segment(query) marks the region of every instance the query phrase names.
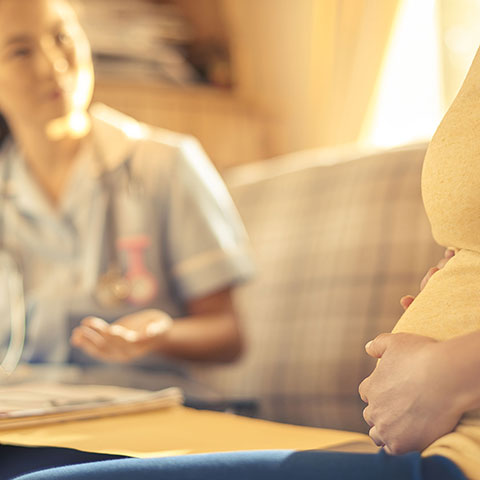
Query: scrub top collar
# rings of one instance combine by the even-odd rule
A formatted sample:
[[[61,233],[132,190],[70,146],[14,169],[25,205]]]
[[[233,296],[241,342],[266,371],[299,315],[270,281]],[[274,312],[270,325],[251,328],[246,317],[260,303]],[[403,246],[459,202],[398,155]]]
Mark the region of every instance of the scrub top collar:
[[[78,157],[68,183],[60,208],[56,209],[51,206],[45,196],[31,176],[22,153],[11,139],[6,141],[2,147],[0,154],[8,156],[7,162],[3,162],[1,175],[4,179],[4,170],[10,161],[10,170],[6,195],[15,201],[16,207],[22,214],[32,217],[55,218],[66,215],[76,206],[78,198],[81,202],[95,187],[98,178],[103,172],[113,171],[126,162],[133,153],[137,139],[145,136],[147,127],[140,124],[128,116],[121,114],[102,104],[93,104],[90,110],[92,122],[92,132],[91,139],[85,143],[78,153]]]
[[[98,156],[100,157],[96,163],[92,165],[93,169],[93,173],[96,177],[103,172],[108,171],[113,171],[123,164],[133,155],[137,140],[147,136],[147,126],[143,125],[131,118],[102,104],[99,103],[92,105],[89,111],[91,115],[93,139]]]

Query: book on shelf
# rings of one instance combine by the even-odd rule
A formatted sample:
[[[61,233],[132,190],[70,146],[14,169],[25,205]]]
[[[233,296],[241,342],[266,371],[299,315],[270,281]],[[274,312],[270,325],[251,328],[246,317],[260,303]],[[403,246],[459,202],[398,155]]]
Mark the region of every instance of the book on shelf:
[[[178,387],[172,387],[154,391],[105,385],[80,385],[50,382],[33,382],[0,386],[0,431],[68,421],[73,421],[157,410],[178,405],[183,402],[183,393]]]
[[[199,83],[201,79],[196,70],[188,59],[187,51],[194,41],[194,34],[192,26],[184,14],[175,4],[145,0],[74,0],[73,4],[77,11],[82,25],[91,45],[96,73],[103,77],[138,78],[154,78],[167,84],[184,85]]]

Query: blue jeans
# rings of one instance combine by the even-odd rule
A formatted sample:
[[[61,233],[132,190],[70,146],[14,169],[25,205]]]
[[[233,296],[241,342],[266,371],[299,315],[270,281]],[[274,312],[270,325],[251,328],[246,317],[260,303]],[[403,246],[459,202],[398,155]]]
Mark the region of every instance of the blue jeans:
[[[45,465],[33,472],[15,478],[19,480],[195,480],[352,480],[466,480],[458,468],[449,460],[440,456],[423,458],[417,453],[395,456],[388,455],[382,451],[376,454],[361,454],[314,450],[308,451],[275,450],[191,455],[163,458],[144,459],[124,458],[114,458],[106,455],[86,454],[79,452],[77,457],[67,449],[39,449],[51,451],[52,455],[59,455],[56,461],[58,466],[52,469]],[[64,465],[73,461],[79,461],[74,465]]]

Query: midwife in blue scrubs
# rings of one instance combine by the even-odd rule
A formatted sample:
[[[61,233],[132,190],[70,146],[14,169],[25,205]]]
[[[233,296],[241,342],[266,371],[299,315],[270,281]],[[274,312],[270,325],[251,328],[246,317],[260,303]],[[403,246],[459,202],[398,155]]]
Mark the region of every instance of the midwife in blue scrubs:
[[[237,357],[242,345],[238,322],[232,303],[232,288],[249,277],[252,270],[246,234],[224,184],[197,141],[192,137],[144,125],[104,105],[90,105],[94,82],[90,46],[70,5],[62,0],[0,0],[0,177],[2,184],[0,201],[1,249],[15,257],[23,279],[26,319],[26,338],[22,362],[134,362],[158,366],[179,359],[195,361],[229,361]],[[7,345],[10,331],[7,320],[0,326],[0,342]],[[0,297],[0,311],[8,310],[8,299]]]

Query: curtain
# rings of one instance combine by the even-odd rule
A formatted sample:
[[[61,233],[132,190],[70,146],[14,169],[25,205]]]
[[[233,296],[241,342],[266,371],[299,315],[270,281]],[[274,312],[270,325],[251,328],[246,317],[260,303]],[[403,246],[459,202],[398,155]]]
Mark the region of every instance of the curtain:
[[[221,7],[228,27],[235,80],[235,94],[263,116],[266,125],[265,144],[269,156],[312,147],[351,143],[358,139],[388,41],[390,32],[400,0],[221,0]]]

